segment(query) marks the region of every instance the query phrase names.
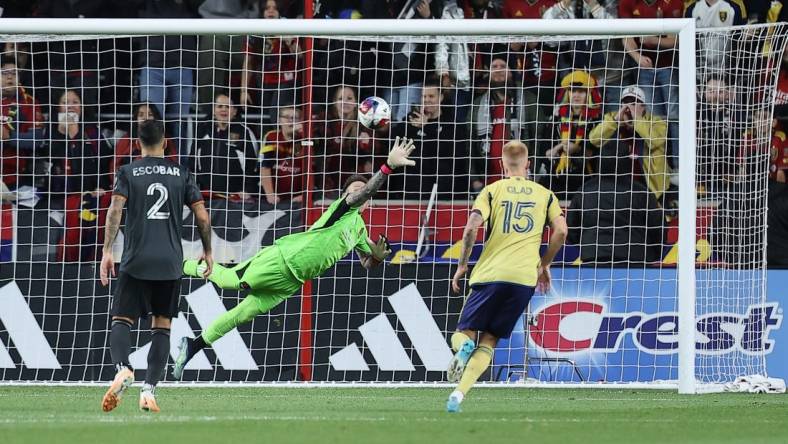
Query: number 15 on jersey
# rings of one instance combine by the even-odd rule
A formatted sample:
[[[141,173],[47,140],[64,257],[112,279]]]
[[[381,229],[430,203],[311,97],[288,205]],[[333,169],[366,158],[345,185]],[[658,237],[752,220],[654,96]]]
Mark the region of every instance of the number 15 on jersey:
[[[536,206],[536,202],[514,202],[506,200],[501,202],[504,212],[502,233],[510,233],[512,229],[517,233],[526,233],[532,230],[534,226],[534,221],[533,217],[528,210]]]

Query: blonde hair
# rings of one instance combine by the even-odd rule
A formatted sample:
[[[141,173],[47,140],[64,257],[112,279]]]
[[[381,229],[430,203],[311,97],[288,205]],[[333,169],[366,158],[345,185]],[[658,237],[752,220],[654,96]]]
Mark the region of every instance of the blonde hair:
[[[504,164],[511,167],[520,167],[528,160],[528,147],[522,142],[518,140],[512,140],[505,144],[502,151],[502,159]]]

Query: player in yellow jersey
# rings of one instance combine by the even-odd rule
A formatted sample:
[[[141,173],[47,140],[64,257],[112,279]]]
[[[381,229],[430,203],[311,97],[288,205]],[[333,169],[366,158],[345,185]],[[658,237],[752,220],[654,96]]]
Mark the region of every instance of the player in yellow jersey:
[[[447,412],[459,412],[464,396],[489,366],[498,338],[509,338],[518,319],[524,312],[538,284],[541,291],[548,291],[550,283],[549,266],[566,239],[568,229],[557,199],[551,191],[526,178],[529,163],[527,146],[520,141],[511,141],[504,145],[502,159],[506,178],[485,187],[475,201],[464,230],[459,266],[453,278],[452,287],[456,294],[460,292],[460,281],[468,270],[468,262],[479,228],[485,223],[486,238],[482,254],[471,274],[469,284],[472,290],[465,302],[456,331],[450,339],[455,355],[450,363],[447,375],[450,382],[460,382],[447,401]],[[545,225],[550,225],[552,232],[547,249],[541,258],[539,252]]]

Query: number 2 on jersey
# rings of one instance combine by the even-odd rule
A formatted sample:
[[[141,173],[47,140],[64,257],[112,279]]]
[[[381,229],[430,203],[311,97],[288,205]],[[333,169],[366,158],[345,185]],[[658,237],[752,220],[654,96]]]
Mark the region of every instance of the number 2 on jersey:
[[[527,210],[536,206],[536,202],[522,202],[502,201],[501,204],[504,208],[503,227],[503,233],[510,233],[512,227],[516,233],[526,233],[533,229],[534,223],[533,217]],[[525,219],[524,225],[520,223],[520,219]]]
[[[151,196],[158,192],[159,196],[155,203],[151,206],[147,212],[147,218],[155,220],[165,220],[169,218],[171,212],[165,212],[159,211],[168,199],[168,189],[161,183],[156,182],[149,185],[146,195]]]

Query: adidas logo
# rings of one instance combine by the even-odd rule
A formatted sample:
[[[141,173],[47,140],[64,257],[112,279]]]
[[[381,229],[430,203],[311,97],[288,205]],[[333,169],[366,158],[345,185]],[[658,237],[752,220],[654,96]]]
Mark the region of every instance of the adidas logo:
[[[257,370],[258,366],[237,329],[233,329],[210,346],[215,353],[219,364],[226,370]],[[211,284],[206,284],[184,297],[202,329],[207,326],[226,311],[220,296]],[[174,361],[177,356],[179,341],[184,336],[194,338],[195,336],[182,311],[177,318],[172,319],[170,339],[171,343],[170,352]],[[150,347],[150,343],[134,351],[129,357],[132,367],[136,369],[146,369],[148,351]],[[199,351],[185,367],[186,370],[213,370],[211,364],[203,351]]]
[[[8,333],[11,342],[21,357],[21,364],[30,369],[61,369],[61,365],[34,316],[24,296],[16,283],[13,281],[0,288],[0,321]],[[220,365],[226,370],[257,370],[258,366],[237,330],[232,331],[211,345]],[[185,297],[200,326],[204,327],[226,311],[219,295],[211,284],[206,284]],[[171,333],[171,353],[174,359],[177,352],[177,342],[184,336],[195,337],[183,313],[179,313],[178,317],[172,320]],[[136,369],[147,369],[147,354],[151,344],[145,344],[130,355],[131,364]],[[205,354],[201,352],[191,360],[185,369],[198,370],[211,370],[212,366]],[[0,340],[0,368],[16,368],[17,364],[12,358],[5,344]]]
[[[7,331],[12,342],[26,367],[32,369],[61,369],[61,366],[45,337],[42,330],[30,309],[26,300],[17,284],[13,281],[0,288],[0,320]],[[15,368],[16,365],[4,344],[0,340],[0,368]]]
[[[415,285],[412,283],[389,296],[388,300],[427,371],[445,371],[452,357],[452,353],[441,331]],[[415,368],[386,315],[381,313],[358,328],[379,369],[383,371],[414,371]],[[329,362],[334,369],[340,371],[369,371],[369,366],[363,356],[358,344],[354,342],[329,357]]]

